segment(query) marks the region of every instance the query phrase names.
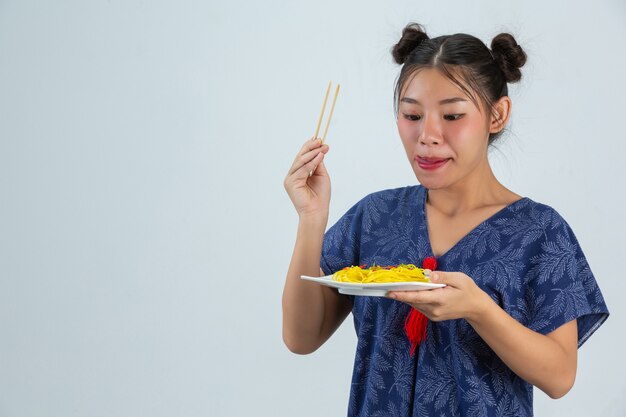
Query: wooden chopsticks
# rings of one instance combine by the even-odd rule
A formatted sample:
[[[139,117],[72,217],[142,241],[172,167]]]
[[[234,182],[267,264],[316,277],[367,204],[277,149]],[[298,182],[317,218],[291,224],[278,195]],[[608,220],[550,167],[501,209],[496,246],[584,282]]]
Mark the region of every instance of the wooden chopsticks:
[[[333,81],[329,82],[327,90],[325,95],[323,104],[321,112],[319,118],[316,130],[313,139],[319,138],[318,136],[327,103],[327,101],[331,88],[332,82]],[[328,119],[326,123],[325,129],[322,138],[322,144],[324,143],[329,127],[338,94],[339,93],[340,85],[338,84],[336,88]]]
[[[331,89],[332,80],[328,85],[323,104],[321,112],[319,118],[315,134],[312,139],[313,140],[317,139],[321,125],[322,120],[324,115],[328,97]],[[328,118],[322,138],[322,145],[323,145],[327,134],[338,94],[339,93],[340,85],[338,84],[336,88],[333,100]],[[308,173],[309,177],[311,177],[315,171],[316,167]]]

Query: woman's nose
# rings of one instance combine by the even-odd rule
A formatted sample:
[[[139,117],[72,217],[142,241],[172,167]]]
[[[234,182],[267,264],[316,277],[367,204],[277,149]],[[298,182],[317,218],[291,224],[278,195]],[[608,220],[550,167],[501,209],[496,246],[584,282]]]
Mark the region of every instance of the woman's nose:
[[[437,145],[442,143],[440,124],[435,120],[431,117],[423,117],[422,129],[419,136],[419,143],[425,145]]]

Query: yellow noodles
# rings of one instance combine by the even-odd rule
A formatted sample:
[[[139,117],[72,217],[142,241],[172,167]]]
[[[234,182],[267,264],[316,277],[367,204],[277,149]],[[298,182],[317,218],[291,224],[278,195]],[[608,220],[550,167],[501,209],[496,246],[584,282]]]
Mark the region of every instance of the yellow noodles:
[[[430,279],[424,274],[425,269],[419,268],[412,264],[401,264],[396,266],[390,267],[373,266],[366,269],[356,266],[347,267],[334,273],[331,279],[341,282],[372,283],[406,282],[406,281],[419,282],[430,282]]]

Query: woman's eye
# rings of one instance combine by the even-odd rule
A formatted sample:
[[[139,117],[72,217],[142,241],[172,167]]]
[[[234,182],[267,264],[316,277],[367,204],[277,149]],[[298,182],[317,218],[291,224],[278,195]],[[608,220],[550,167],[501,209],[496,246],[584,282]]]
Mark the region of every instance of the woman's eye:
[[[404,114],[404,118],[408,120],[415,121],[419,120],[420,118],[420,116],[407,114]]]
[[[444,117],[446,120],[453,121],[457,120],[464,116],[464,114],[452,114],[448,115],[445,115]]]

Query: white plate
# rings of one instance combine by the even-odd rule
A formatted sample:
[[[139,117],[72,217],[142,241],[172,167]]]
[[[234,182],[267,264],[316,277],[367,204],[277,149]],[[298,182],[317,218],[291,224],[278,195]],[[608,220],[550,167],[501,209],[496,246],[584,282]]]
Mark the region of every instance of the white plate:
[[[312,277],[302,275],[301,279],[307,280],[338,289],[340,293],[348,295],[371,296],[385,296],[388,291],[426,290],[444,287],[445,284],[417,282],[404,282],[382,283],[364,283],[340,282],[332,280],[332,275],[320,277]]]

